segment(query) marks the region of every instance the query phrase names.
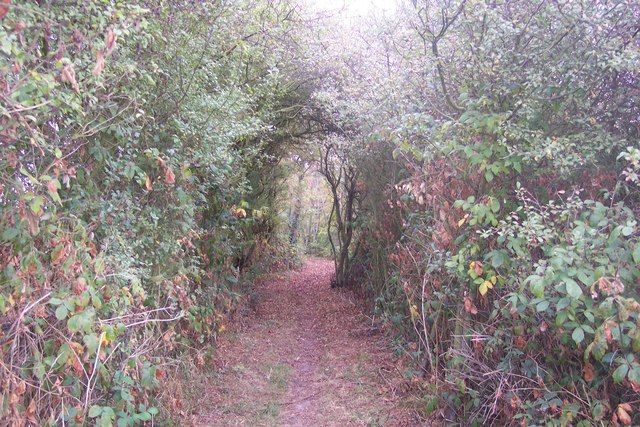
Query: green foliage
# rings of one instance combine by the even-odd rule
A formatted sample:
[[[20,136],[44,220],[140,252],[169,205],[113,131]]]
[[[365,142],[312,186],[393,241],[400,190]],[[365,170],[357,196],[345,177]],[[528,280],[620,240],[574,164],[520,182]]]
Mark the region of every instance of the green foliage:
[[[396,16],[376,27],[382,34],[368,39],[378,57],[379,93],[371,140],[380,149],[392,145],[383,160],[358,163],[364,175],[381,176],[380,163],[394,171],[364,201],[371,213],[363,231],[371,256],[364,260],[377,310],[401,339],[401,352],[432,387],[425,387],[425,412],[435,413],[434,400],[450,421],[472,424],[591,425],[608,422],[629,425],[639,416],[629,408],[637,399],[639,304],[637,285],[639,279],[637,109],[638,60],[637,9],[627,4],[596,5],[585,1],[566,3],[500,3],[466,1],[406,5]]]
[[[281,108],[285,98],[294,96],[293,67],[279,66],[290,52],[272,48],[272,40],[292,40],[289,5],[250,0],[229,5],[167,0],[159,2],[73,1],[13,2],[0,18],[0,65],[2,93],[0,112],[0,289],[2,380],[0,417],[11,424],[27,422],[36,425],[134,425],[157,419],[159,403],[155,398],[168,359],[211,345],[239,298],[245,268],[262,256],[255,242],[269,240],[275,215],[269,212],[277,191],[274,183],[267,184],[268,196],[260,197],[252,174],[267,176],[281,155],[289,116]]]

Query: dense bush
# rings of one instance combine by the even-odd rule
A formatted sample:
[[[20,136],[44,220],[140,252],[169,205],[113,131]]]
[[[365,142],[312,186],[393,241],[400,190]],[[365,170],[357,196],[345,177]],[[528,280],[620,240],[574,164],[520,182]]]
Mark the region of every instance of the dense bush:
[[[6,423],[131,425],[181,410],[176,397],[158,403],[156,389],[181,356],[199,366],[241,297],[247,272],[296,264],[299,249],[334,252],[337,269],[335,285],[358,288],[394,330],[423,411],[464,425],[630,425],[639,422],[640,361],[639,228],[639,7],[634,2],[437,0],[404,2],[393,15],[373,18],[365,25],[299,19],[299,9],[284,1],[50,1],[0,1],[0,413]],[[313,170],[324,175],[328,188],[314,182],[314,197],[304,194],[303,174]],[[301,174],[288,205],[282,198],[293,171]]]
[[[378,55],[379,101],[375,123],[360,129],[369,136],[367,155],[358,161],[367,191],[359,240],[366,241],[359,256],[368,280],[359,282],[377,303],[378,311],[398,333],[401,353],[414,363],[408,373],[423,392],[422,409],[448,421],[470,425],[628,425],[638,423],[640,297],[638,293],[640,246],[638,239],[638,98],[639,92],[637,27],[640,9],[631,3],[595,4],[588,2],[412,2],[386,23],[378,23],[376,36],[363,34]]]
[[[225,4],[168,0],[159,2],[76,1],[4,2],[0,9],[0,230],[0,416],[7,424],[62,425],[132,425],[159,416],[154,391],[174,364],[174,359],[185,352],[200,367],[205,353],[238,300],[243,271],[261,256],[275,229],[270,208],[275,190],[261,193],[253,177],[273,173],[281,155],[288,116],[281,106],[296,98],[293,69],[282,66],[286,44],[293,36],[287,19],[293,13],[287,4],[252,1]]]

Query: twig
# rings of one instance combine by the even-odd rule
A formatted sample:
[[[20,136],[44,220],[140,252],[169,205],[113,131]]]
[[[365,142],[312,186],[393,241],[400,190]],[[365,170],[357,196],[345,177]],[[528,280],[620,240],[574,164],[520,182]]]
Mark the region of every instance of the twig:
[[[99,342],[95,358],[93,369],[88,379],[86,392],[85,395],[84,407],[83,414],[86,414],[89,398],[92,390],[91,383],[96,372],[103,338],[106,332],[102,332],[99,338]]]
[[[184,312],[181,312],[179,315],[173,318],[169,319],[147,319],[136,322],[126,325],[126,329],[127,328],[143,324],[154,322],[169,322],[177,320],[185,316]]]
[[[321,392],[319,391],[316,392],[304,398],[294,401],[283,403],[281,404],[284,405],[290,405],[302,402],[316,396]]]

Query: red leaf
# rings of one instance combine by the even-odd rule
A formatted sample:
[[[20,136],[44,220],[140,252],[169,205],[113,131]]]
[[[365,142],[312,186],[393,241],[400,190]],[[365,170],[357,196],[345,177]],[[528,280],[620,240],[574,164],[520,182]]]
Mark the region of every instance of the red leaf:
[[[11,2],[11,0],[0,0],[0,20],[4,19],[4,18],[7,14],[8,13]]]
[[[58,189],[55,181],[54,180],[50,180],[47,184],[47,188],[50,193],[56,193]]]

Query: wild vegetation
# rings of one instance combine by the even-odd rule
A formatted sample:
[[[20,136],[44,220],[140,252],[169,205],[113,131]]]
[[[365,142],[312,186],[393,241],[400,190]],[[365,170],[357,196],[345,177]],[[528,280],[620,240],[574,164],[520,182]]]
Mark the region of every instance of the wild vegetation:
[[[352,255],[366,265],[350,285],[363,287],[376,302],[376,308],[404,338],[399,348],[415,363],[409,371],[423,390],[424,410],[448,421],[472,425],[629,425],[637,423],[640,385],[639,272],[637,151],[639,132],[638,28],[640,8],[631,2],[415,2],[362,40],[373,40],[380,72],[375,127],[365,127],[368,141],[363,156],[353,157],[364,175],[365,196],[356,240],[364,243]]]
[[[295,51],[286,4],[249,2],[224,5],[210,2],[24,2],[6,3],[2,6],[1,63],[2,110],[0,156],[1,264],[0,280],[2,417],[11,424],[25,422],[37,425],[130,425],[158,418],[159,406],[154,399],[158,384],[175,370],[179,354],[188,355],[198,367],[240,298],[244,271],[261,263],[288,251],[273,232],[276,215],[271,211],[279,185],[280,162],[300,82],[293,76]],[[176,402],[163,402],[164,410],[177,413]]]
[[[640,423],[640,232],[637,219],[640,212],[640,6],[634,1],[416,0],[401,2],[392,12],[345,20],[312,12],[302,3],[275,0],[56,1],[2,0],[0,8],[0,417],[6,425],[134,425],[147,422],[166,424],[181,411],[181,403],[159,387],[185,370],[209,364],[216,341],[249,289],[252,277],[273,267],[291,267],[303,251],[333,254],[336,268],[333,286],[353,288],[393,336],[423,419],[466,425],[634,425]]]

